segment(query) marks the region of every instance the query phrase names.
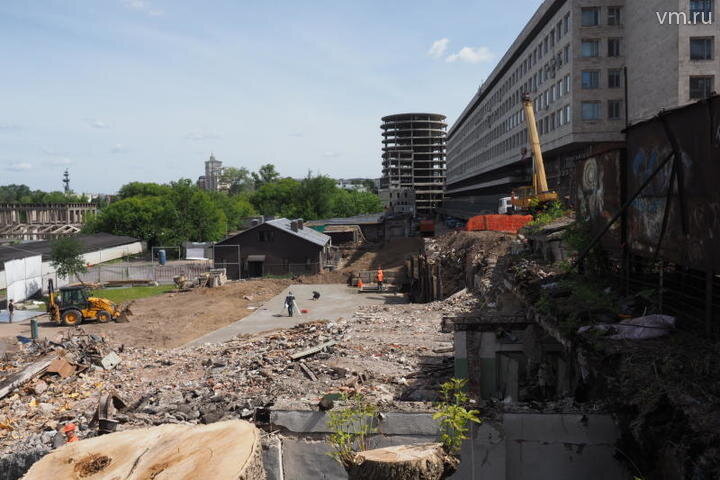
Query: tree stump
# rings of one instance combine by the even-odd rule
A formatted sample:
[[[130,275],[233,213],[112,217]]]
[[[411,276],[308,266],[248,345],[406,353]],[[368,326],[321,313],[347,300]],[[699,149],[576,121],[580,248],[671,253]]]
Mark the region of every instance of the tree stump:
[[[439,443],[427,443],[425,444],[403,445],[370,450],[361,452],[356,456],[355,463],[348,468],[349,480],[441,480],[452,474],[457,467],[458,462],[456,458],[447,455]]]
[[[202,479],[225,480],[266,480],[265,472],[262,463],[259,431],[250,423],[238,420],[234,420],[206,425],[188,425],[168,424],[150,428],[124,431],[67,444],[37,461],[22,479],[27,480],[67,479],[78,480],[122,479],[127,480],[193,480]]]

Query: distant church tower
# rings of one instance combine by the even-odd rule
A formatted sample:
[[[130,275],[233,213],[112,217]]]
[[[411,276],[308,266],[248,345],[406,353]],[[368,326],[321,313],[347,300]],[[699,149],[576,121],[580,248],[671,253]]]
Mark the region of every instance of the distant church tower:
[[[67,169],[64,171],[62,183],[64,184],[64,193],[68,195],[71,191],[70,190],[70,182],[69,173]]]

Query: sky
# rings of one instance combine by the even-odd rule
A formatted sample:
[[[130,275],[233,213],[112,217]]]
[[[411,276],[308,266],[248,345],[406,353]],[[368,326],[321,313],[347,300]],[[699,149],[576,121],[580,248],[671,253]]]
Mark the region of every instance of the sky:
[[[1,0],[0,7],[0,184],[23,183],[34,189],[60,190],[63,170],[69,169],[72,189],[79,193],[111,193],[130,181],[168,182],[180,178],[198,178],[211,152],[226,166],[254,169],[271,162],[283,176],[304,177],[309,171],[337,178],[380,177],[381,116],[405,112],[445,113],[451,126],[536,9],[542,0],[513,0],[511,8],[498,1],[311,0],[267,1],[221,0]]]

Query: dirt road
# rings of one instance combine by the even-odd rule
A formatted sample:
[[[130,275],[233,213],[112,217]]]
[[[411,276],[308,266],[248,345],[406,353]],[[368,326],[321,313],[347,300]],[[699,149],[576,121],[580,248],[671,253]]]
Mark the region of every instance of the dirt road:
[[[258,307],[290,285],[293,281],[282,279],[261,279],[235,283],[231,283],[218,288],[204,288],[181,293],[170,293],[137,300],[130,306],[133,313],[129,323],[113,323],[101,324],[89,322],[81,326],[86,332],[105,336],[115,342],[138,347],[143,346],[165,349],[180,346],[194,339],[239,320],[250,314]],[[58,327],[50,322],[41,323],[41,332],[44,336],[52,338],[55,334],[63,331],[66,327]]]

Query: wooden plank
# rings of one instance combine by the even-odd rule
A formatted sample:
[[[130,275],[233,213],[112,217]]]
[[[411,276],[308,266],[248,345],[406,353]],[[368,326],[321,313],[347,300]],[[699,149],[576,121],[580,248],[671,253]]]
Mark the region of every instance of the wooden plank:
[[[314,382],[317,382],[318,380],[317,378],[310,368],[305,365],[303,362],[299,363],[300,367],[304,373],[308,376],[308,378]]]
[[[318,353],[324,349],[333,346],[338,342],[335,341],[329,341],[318,345],[291,355],[291,360],[296,360]]]
[[[0,400],[10,393],[37,376],[45,372],[56,356],[52,355],[43,358],[26,366],[23,370],[11,375],[0,383]]]

